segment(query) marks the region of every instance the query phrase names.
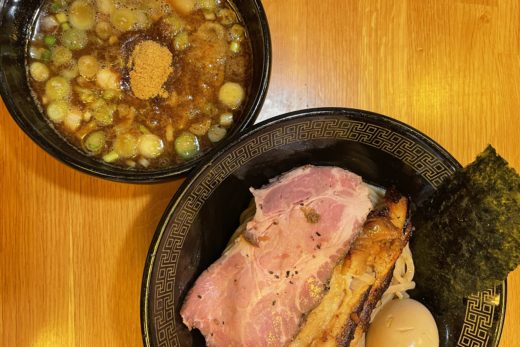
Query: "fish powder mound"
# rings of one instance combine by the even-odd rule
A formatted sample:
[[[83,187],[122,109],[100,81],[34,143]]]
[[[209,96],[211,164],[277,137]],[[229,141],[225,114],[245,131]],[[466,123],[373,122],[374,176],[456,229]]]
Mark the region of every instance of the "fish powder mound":
[[[159,96],[166,98],[168,94],[163,87],[163,85],[173,71],[172,64],[172,54],[169,49],[154,41],[148,40],[138,43],[132,52],[129,63],[129,73],[131,89],[135,96],[140,99],[144,100]]]

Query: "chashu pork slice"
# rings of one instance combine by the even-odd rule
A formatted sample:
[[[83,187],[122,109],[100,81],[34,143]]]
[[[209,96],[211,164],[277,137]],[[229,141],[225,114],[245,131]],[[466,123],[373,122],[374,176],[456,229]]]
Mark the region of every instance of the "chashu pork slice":
[[[316,308],[311,311],[296,338],[290,343],[288,347],[356,347],[368,327],[372,311],[387,288],[392,278],[395,263],[408,242],[412,228],[410,221],[408,199],[400,195],[397,191],[391,189],[386,192],[383,204],[369,214],[362,231],[353,243],[345,259],[335,267],[330,283],[330,289]]]
[[[304,166],[288,172],[261,189],[252,189],[256,206],[255,216],[247,225],[246,229],[214,264],[201,274],[188,294],[181,310],[181,316],[189,329],[198,328],[205,337],[208,346],[284,346],[294,338],[307,313],[317,305],[325,293],[333,270],[337,263],[344,258],[351,244],[361,229],[372,206],[369,197],[369,189],[359,176],[339,168],[328,167]]]

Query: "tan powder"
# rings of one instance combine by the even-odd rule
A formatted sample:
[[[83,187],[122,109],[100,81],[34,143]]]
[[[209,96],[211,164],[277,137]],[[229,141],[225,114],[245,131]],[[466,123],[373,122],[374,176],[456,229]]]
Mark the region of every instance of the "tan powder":
[[[163,87],[164,84],[172,72],[172,53],[165,47],[151,40],[147,40],[136,45],[132,53],[128,63],[131,88],[135,96],[144,100],[158,96],[166,97],[169,95]]]

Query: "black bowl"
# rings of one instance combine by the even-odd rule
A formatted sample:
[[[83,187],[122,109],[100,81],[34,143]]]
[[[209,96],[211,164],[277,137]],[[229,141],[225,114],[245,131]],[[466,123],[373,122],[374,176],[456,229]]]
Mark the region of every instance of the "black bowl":
[[[248,188],[262,186],[271,178],[291,169],[306,164],[339,166],[359,174],[368,182],[382,186],[394,185],[404,194],[408,194],[416,205],[427,199],[445,178],[461,166],[450,154],[426,136],[404,124],[377,114],[358,110],[329,108],[301,111],[287,114],[257,125],[221,150],[216,156],[202,164],[180,188],[169,205],[156,231],[149,252],[143,278],[141,297],[141,314],[144,346],[204,346],[204,339],[197,331],[189,332],[182,322],[179,312],[184,297],[198,275],[220,256],[232,233],[238,225],[240,213],[245,209],[252,197]],[[467,312],[461,312],[461,321],[447,324],[442,323],[442,313],[433,312],[439,322],[441,346],[453,346],[459,341],[462,346],[497,346],[505,313],[505,282],[496,288],[468,299]],[[493,307],[483,299],[489,295],[498,297],[500,304]]]
[[[129,182],[155,182],[173,178],[186,173],[206,158],[215,154],[223,144],[218,145],[196,159],[168,168],[152,170],[131,170],[104,163],[81,152],[62,137],[53,129],[32,98],[27,81],[25,59],[32,28],[36,16],[42,4],[42,0],[0,0],[0,93],[11,115],[26,134],[51,155],[74,168],[89,174],[116,181]],[[232,137],[253,123],[257,117],[266,96],[271,68],[271,43],[267,19],[260,0],[235,0],[234,2],[246,25],[251,39],[253,59],[253,68],[251,90],[241,117],[227,136]]]

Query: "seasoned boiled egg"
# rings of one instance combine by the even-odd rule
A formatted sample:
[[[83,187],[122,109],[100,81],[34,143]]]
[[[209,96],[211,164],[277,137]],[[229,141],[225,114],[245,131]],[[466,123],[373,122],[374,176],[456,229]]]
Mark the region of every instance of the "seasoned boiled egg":
[[[393,300],[386,304],[375,317],[368,330],[366,338],[366,347],[439,347],[439,339],[438,330],[434,318],[428,309],[423,305],[417,301],[410,299],[404,299],[400,300]]]

